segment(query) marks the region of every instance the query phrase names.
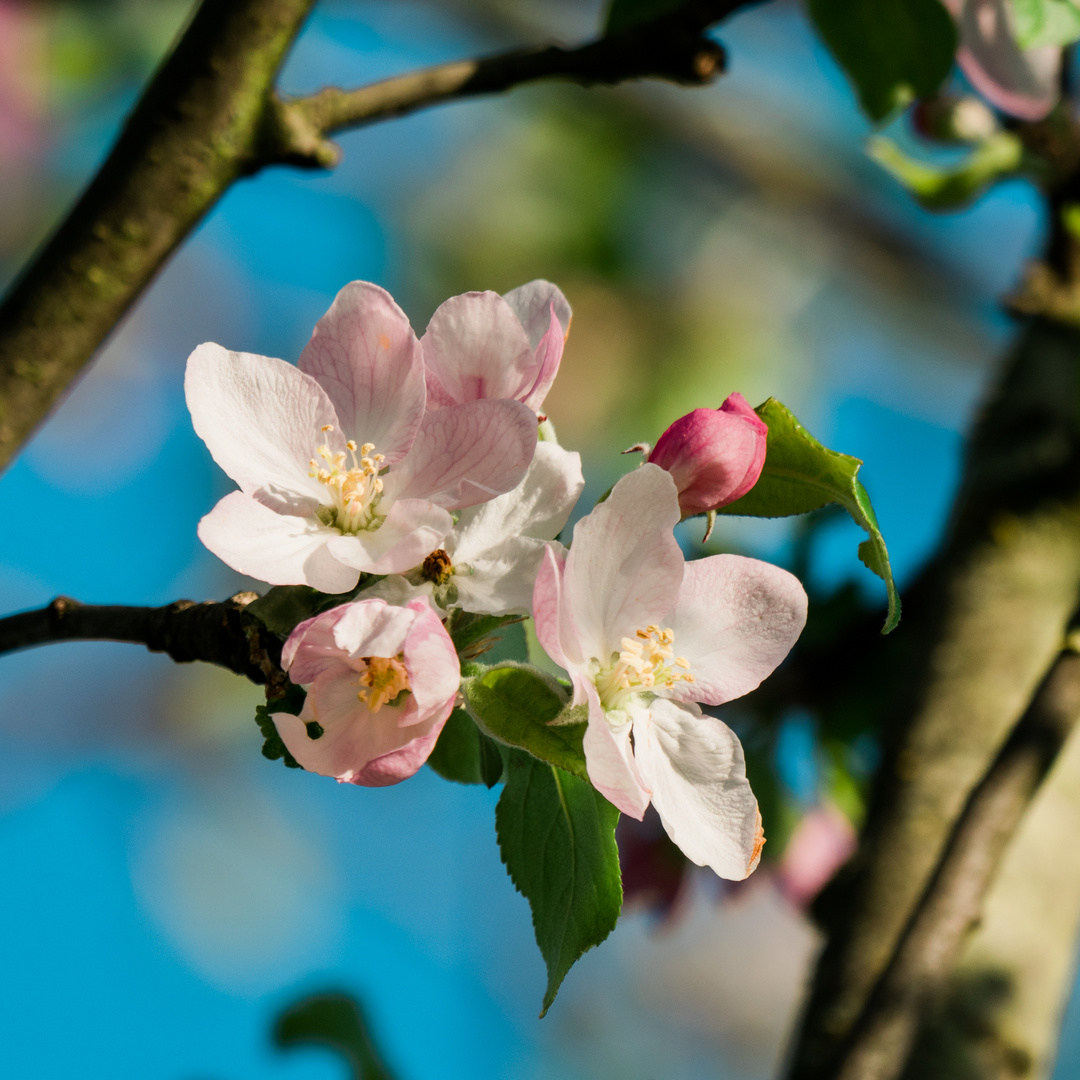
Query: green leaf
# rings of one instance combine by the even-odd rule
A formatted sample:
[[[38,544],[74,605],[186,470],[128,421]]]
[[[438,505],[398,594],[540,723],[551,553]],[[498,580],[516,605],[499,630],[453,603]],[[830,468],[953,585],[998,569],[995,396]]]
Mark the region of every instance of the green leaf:
[[[1012,0],[1013,28],[1018,45],[1024,50],[1045,46],[1066,46],[1080,39],[1080,5],[1073,0]]]
[[[350,995],[338,992],[329,992],[306,998],[286,1010],[276,1021],[273,1034],[276,1045],[285,1050],[299,1045],[314,1044],[328,1047],[340,1054],[350,1064],[353,1080],[393,1080],[393,1075],[381,1059],[372,1039],[368,1025],[358,1002]]]
[[[774,517],[806,513],[831,503],[842,505],[868,534],[868,539],[859,545],[859,557],[867,567],[884,580],[888,595],[888,613],[882,633],[890,633],[900,620],[900,601],[893,579],[887,550],[866,490],[858,479],[861,460],[826,448],[805,429],[785,406],[771,397],[755,410],[768,426],[766,460],[759,480],[745,496],[721,510],[723,514]]]
[[[617,33],[639,24],[650,21],[682,6],[685,0],[612,0],[608,12],[604,27],[604,35]]]
[[[500,780],[503,770],[503,762],[498,747],[491,738],[482,733],[468,714],[460,709],[453,709],[428,760],[427,764],[439,775],[448,780],[465,784],[485,784],[489,789]]]
[[[880,121],[918,97],[928,97],[936,92],[950,71],[957,44],[957,32],[953,20],[939,0],[810,0],[809,9],[817,30],[855,86],[863,108],[873,121]]]
[[[587,780],[585,760],[582,744],[586,723],[550,724],[564,713],[568,700],[565,692],[553,678],[535,668],[515,665],[489,668],[479,676],[462,679],[462,690],[470,713],[481,728],[503,744],[526,751],[533,756]]]
[[[615,829],[620,813],[587,782],[518,751],[508,754],[506,784],[496,809],[496,828],[502,859],[516,888],[527,898],[531,908],[536,939],[549,973],[540,1016],[546,1014],[567,972],[586,950],[602,942],[616,925],[622,902],[622,889]]]
[[[867,149],[869,155],[915,196],[922,205],[931,209],[951,209],[965,205],[996,181],[1015,174],[1023,165],[1023,143],[1014,133],[1000,131],[981,141],[958,165],[944,168],[920,161],[909,156],[892,140],[880,136],[870,139]]]
[[[460,657],[464,660],[472,659],[483,654],[494,647],[503,635],[499,631],[522,622],[527,616],[517,615],[494,616],[468,613],[460,609],[453,609],[444,622],[446,628]]]
[[[287,768],[302,768],[285,745],[278,732],[272,717],[273,713],[287,713],[300,716],[306,697],[306,692],[299,686],[290,683],[283,696],[256,706],[255,719],[264,738],[262,753],[269,760],[282,760]]]

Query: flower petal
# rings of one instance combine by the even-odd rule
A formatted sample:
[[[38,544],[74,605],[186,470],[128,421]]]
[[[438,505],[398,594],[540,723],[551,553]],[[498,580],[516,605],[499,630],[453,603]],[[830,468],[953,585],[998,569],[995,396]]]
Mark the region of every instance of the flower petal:
[[[451,556],[473,565],[496,550],[510,537],[523,536],[542,541],[554,539],[563,528],[584,487],[580,455],[566,450],[554,443],[542,442],[536,445],[534,456],[521,482],[512,490],[480,505],[462,511],[452,535],[453,549]]]
[[[687,659],[695,681],[676,683],[667,694],[676,700],[705,702],[714,706],[744,695],[759,685],[782,661],[799,637],[806,620],[807,598],[801,583],[791,574],[769,563],[734,555],[718,555],[687,563],[678,601],[669,618],[676,652]]]
[[[445,702],[454,702],[460,683],[460,662],[454,646],[440,619],[425,599],[417,599],[410,602],[406,609],[416,614],[404,645],[404,659],[412,681],[412,694],[417,706],[419,717],[424,720],[442,708]]]
[[[573,649],[564,636],[563,649],[606,662],[619,648],[620,639],[650,624],[660,622],[674,605],[683,573],[683,557],[672,531],[680,516],[675,484],[670,475],[656,465],[646,464],[620,479],[607,499],[576,525],[564,575],[564,598],[571,617],[569,623],[563,618],[563,628],[573,624],[578,635],[578,650]]]
[[[324,425],[338,426],[338,417],[328,396],[315,380],[284,360],[230,351],[212,343],[204,343],[189,356],[185,376],[185,395],[195,431],[207,446],[216,462],[249,496],[259,492],[261,501],[282,509],[311,510],[325,500],[323,486],[308,476],[310,459],[317,446],[328,441],[333,451],[345,448],[338,432],[322,433]]]
[[[420,345],[406,316],[388,292],[369,282],[355,281],[344,286],[317,325],[298,362],[301,370],[316,378],[334,404],[346,438],[373,443],[388,465],[400,460],[410,450],[426,406],[423,359]]]
[[[424,418],[411,452],[387,477],[385,498],[427,499],[451,512],[483,502],[512,489],[522,480],[537,445],[536,415],[519,402],[507,400],[476,400],[428,413]]]
[[[452,701],[447,703],[443,715],[434,722],[430,721],[424,726],[430,729],[427,734],[419,736],[400,749],[372,760],[361,770],[353,775],[349,782],[360,786],[381,787],[398,783],[414,775],[430,756],[453,705]]]
[[[539,411],[558,372],[564,350],[565,338],[553,306],[550,313],[549,328],[540,341],[535,350],[536,379],[530,391],[523,399],[524,403],[535,412]]]
[[[1045,117],[1060,97],[1059,76],[1062,59],[1062,49],[1054,44],[1023,51],[1013,35],[1006,0],[945,0],[946,6],[957,20],[960,34],[960,47],[957,52],[957,61],[974,87],[994,106],[1018,118],[1034,121]]]
[[[441,544],[453,525],[453,520],[447,511],[424,499],[398,499],[392,506],[378,529],[353,535],[333,535],[328,542],[328,549],[335,558],[358,571],[376,574],[401,573],[414,567]]]
[[[638,820],[642,819],[650,801],[650,794],[638,770],[631,741],[631,730],[637,728],[628,715],[623,723],[617,723],[602,708],[594,686],[588,685],[589,719],[583,741],[588,776],[596,789],[622,812]]]
[[[537,377],[536,358],[525,331],[510,305],[495,292],[469,292],[449,299],[436,310],[422,338],[423,355],[429,378],[429,393],[435,406],[498,398],[521,399],[532,387]]]
[[[277,513],[241,492],[233,492],[223,498],[199,523],[198,536],[207,548],[235,570],[274,585],[305,584],[326,593],[340,593],[356,587],[358,571],[332,557],[327,543],[338,535],[313,518]]]
[[[526,615],[530,612],[537,573],[548,545],[541,541],[522,536],[511,536],[498,546],[490,548],[473,561],[455,562],[455,571],[451,581],[457,590],[453,605],[472,613],[498,615],[514,613]]]
[[[651,703],[648,721],[634,721],[635,755],[642,777],[652,791],[652,801],[670,838],[693,863],[711,868],[722,878],[742,880],[756,867],[763,841],[757,804],[746,777],[743,750],[736,735],[719,719],[703,715],[695,705],[682,705],[659,698]]]
[[[580,653],[574,652],[569,659],[564,652],[560,622],[565,606],[563,594],[563,578],[565,567],[566,552],[561,545],[548,544],[543,554],[534,587],[532,606],[534,623],[538,641],[551,659],[568,671],[581,661]],[[573,646],[577,644],[576,635],[570,633],[568,637]],[[574,704],[581,703],[576,699]]]
[[[538,279],[513,289],[502,296],[517,317],[525,331],[532,349],[536,350],[542,339],[549,331],[552,308],[561,328],[563,339],[569,334],[571,319],[571,307],[558,287],[544,279]]]

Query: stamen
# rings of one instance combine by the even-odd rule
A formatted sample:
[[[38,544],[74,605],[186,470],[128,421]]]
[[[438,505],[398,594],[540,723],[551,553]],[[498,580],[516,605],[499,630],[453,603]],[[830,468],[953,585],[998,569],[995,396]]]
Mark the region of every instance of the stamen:
[[[359,675],[357,699],[364,703],[372,713],[377,713],[382,706],[392,701],[402,693],[411,690],[408,672],[404,664],[403,652],[391,658],[377,656],[362,658],[365,668]]]
[[[626,695],[636,692],[666,688],[680,681],[694,682],[689,663],[684,657],[675,657],[673,649],[674,635],[672,629],[652,625],[636,630],[634,637],[624,637],[620,640],[621,652],[611,654],[611,667],[597,672],[596,685],[605,707],[610,709],[621,708]]]

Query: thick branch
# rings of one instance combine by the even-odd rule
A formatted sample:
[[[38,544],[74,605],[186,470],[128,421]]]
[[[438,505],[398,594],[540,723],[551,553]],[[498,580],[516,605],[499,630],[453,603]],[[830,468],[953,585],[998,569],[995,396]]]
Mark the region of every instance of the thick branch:
[[[174,250],[236,179],[274,163],[328,168],[339,156],[328,135],[442,102],[500,91],[542,78],[562,78],[589,85],[652,76],[692,85],[708,82],[723,69],[723,49],[701,35],[705,27],[758,0],[689,0],[677,9],[647,23],[575,49],[552,47],[445,65],[350,91],[328,89],[306,98],[282,102],[272,89],[282,58],[315,0],[204,0],[193,21],[145,93],[104,166],[48,244],[29,266],[0,308],[0,469],[9,461]]]
[[[894,1080],[903,1072],[927,1005],[939,996],[955,964],[966,935],[979,919],[983,902],[1001,858],[1025,810],[1080,716],[1080,655],[1065,650],[1058,657],[1028,709],[965,805],[936,871],[900,939],[890,963],[834,1065],[825,1072],[836,1080]]]
[[[314,0],[204,0],[184,35],[149,86],[101,170],[45,248],[35,258],[0,307],[0,468],[6,464],[177,246],[235,180],[251,168],[277,70]]]
[[[0,618],[0,654],[39,645],[78,640],[114,641],[145,645],[151,651],[164,653],[178,663],[201,661],[225,667],[259,684],[284,684],[286,677],[280,668],[281,644],[258,620],[245,612],[246,605],[256,598],[255,593],[241,593],[227,601],[197,603],[183,599],[159,608],[88,605],[60,596],[45,607]]]

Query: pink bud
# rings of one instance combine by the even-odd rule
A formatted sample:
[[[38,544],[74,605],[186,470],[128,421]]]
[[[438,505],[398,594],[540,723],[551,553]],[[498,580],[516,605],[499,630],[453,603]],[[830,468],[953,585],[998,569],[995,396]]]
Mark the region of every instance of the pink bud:
[[[698,408],[676,421],[661,436],[647,459],[671,473],[678,490],[680,510],[684,518],[718,509],[735,501],[748,492],[758,480],[765,460],[767,427],[740,394],[732,393],[719,409]]]

